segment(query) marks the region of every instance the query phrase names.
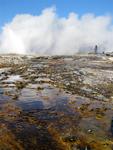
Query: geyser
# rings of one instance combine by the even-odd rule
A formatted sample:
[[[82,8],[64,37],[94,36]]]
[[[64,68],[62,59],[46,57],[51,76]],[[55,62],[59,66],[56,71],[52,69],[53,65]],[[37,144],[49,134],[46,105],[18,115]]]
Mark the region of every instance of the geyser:
[[[53,8],[48,8],[42,11],[42,12],[39,16],[35,16],[28,14],[16,15],[11,22],[5,24],[0,35],[0,53],[12,53],[23,54],[36,53],[42,55],[47,54],[51,55],[74,54],[80,51],[91,51],[96,43],[99,47],[99,51],[113,51],[113,41],[112,43],[113,36],[113,32],[112,17],[108,15],[102,16],[96,16],[93,14],[84,14],[84,15],[80,17],[79,15],[74,13],[70,13],[67,18],[65,17],[60,17],[56,14],[56,10],[52,7]]]

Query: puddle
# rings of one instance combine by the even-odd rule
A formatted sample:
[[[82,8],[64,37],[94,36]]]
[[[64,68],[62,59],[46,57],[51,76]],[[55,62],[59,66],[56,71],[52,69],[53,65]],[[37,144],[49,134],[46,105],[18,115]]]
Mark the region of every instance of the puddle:
[[[20,75],[12,75],[10,76],[5,80],[3,82],[11,84],[9,83],[15,83],[17,81],[22,81],[22,77],[21,79]]]
[[[0,74],[4,73],[10,70],[10,68],[0,68]]]
[[[33,85],[31,84],[27,87],[31,87],[29,88],[25,88],[21,90],[18,100],[16,103],[17,105],[18,106],[22,108],[22,110],[34,110],[34,109],[38,110],[43,109],[41,110],[48,109],[55,107],[54,108],[56,107],[57,109],[57,104],[59,109],[60,109],[60,104],[62,104],[61,107],[66,104],[63,102],[66,101],[67,101],[67,97],[63,94],[65,93],[59,92],[59,89],[55,88],[56,87],[51,86],[48,84],[44,84],[42,85],[43,89],[39,91],[38,92],[37,88],[40,84]]]

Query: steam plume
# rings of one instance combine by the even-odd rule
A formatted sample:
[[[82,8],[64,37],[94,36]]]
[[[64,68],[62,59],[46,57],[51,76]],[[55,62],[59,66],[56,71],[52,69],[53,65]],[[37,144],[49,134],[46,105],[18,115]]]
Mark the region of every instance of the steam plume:
[[[43,55],[44,54],[54,55],[56,54],[60,55],[61,54],[74,54],[80,51],[91,51],[96,43],[99,47],[99,51],[113,51],[113,32],[112,17],[108,15],[104,16],[96,16],[93,14],[84,14],[84,15],[80,17],[79,15],[74,13],[70,13],[67,18],[65,16],[64,18],[60,17],[56,14],[56,10],[52,7],[53,8],[48,8],[42,11],[42,13],[38,16],[34,16],[29,14],[17,15],[14,17],[12,21],[8,23],[4,26],[0,35],[0,53],[18,53],[22,54],[35,53]]]

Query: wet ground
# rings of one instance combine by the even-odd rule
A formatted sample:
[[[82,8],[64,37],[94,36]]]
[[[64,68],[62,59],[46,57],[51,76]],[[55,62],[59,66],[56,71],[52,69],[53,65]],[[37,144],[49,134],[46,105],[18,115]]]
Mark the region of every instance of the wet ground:
[[[52,57],[20,56],[1,56],[0,71],[0,150],[70,150],[113,150],[113,64],[112,60],[105,56],[56,56]],[[9,58],[11,61],[7,62]]]

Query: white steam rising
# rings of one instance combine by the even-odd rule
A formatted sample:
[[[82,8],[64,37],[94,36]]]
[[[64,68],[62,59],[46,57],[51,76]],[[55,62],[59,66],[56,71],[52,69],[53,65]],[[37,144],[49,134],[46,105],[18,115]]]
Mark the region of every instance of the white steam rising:
[[[1,34],[0,35],[0,53],[17,53],[24,54],[28,53],[47,54],[55,55],[56,54],[74,54],[80,51],[88,51],[92,50],[95,45],[99,45],[100,52],[101,51],[113,51],[113,32],[112,17],[110,16],[95,16],[92,14],[86,14],[80,17],[76,14],[74,13],[70,13],[68,17],[64,18],[58,17],[54,8],[49,8],[44,10],[43,10],[41,14],[38,16],[28,15],[30,14],[17,15],[13,18],[12,22],[9,23],[4,26]]]

